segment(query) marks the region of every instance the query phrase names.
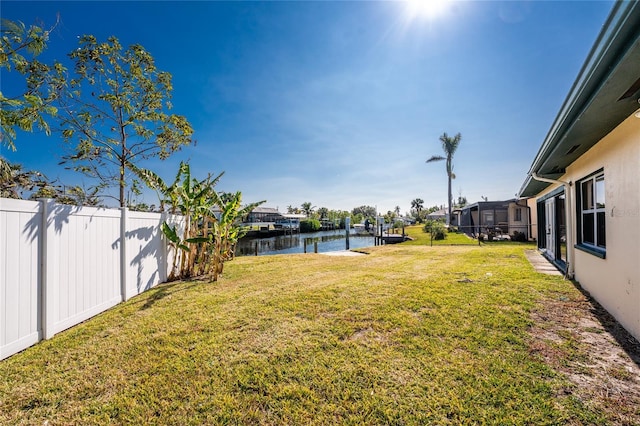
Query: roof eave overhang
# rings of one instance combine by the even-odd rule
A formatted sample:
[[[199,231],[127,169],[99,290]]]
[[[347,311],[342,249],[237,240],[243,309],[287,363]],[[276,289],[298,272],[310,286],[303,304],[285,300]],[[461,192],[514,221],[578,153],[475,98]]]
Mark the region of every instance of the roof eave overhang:
[[[526,178],[518,194],[518,198],[533,197],[551,184],[534,180],[533,173],[556,180],[563,175],[566,168],[638,109],[640,66],[640,2],[624,1],[615,4],[605,24],[534,160]]]

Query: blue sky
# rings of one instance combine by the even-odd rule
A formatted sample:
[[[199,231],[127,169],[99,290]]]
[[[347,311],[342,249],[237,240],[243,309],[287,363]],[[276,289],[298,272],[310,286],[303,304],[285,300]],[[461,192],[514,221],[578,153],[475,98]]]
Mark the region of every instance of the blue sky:
[[[64,2],[2,1],[1,18],[52,25],[60,13],[60,21],[43,57],[61,60],[76,47],[79,34],[94,34],[100,41],[114,34],[124,46],[140,43],[155,57],[158,68],[173,74],[173,112],[186,116],[195,129],[196,146],[186,148],[165,161],[143,163],[170,181],[180,160],[188,160],[196,177],[226,171],[217,188],[223,191],[242,191],[246,203],[266,199],[266,205],[282,210],[308,202],[318,207],[346,210],[362,205],[377,206],[383,213],[397,206],[408,213],[412,199],[423,198],[426,206],[446,204],[447,181],[444,162],[425,164],[426,158],[443,152],[438,137],[443,133],[462,133],[462,141],[454,159],[453,196],[464,195],[470,202],[511,198],[517,192],[536,153],[613,5],[611,1],[449,1],[438,14],[418,14],[407,1],[139,2]],[[58,135],[18,133],[16,153],[3,149],[2,156],[70,184],[90,184],[87,178],[61,170],[57,165],[63,149]],[[141,201],[157,203],[154,193],[147,193]],[[12,80],[3,71],[2,90]]]

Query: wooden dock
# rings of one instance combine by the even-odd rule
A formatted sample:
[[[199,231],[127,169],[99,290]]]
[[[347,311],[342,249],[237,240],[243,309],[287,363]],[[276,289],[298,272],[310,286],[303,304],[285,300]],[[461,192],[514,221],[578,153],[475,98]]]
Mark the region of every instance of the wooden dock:
[[[406,235],[400,234],[384,234],[381,236],[376,237],[378,238],[385,244],[394,244],[399,243],[410,240],[414,239]]]

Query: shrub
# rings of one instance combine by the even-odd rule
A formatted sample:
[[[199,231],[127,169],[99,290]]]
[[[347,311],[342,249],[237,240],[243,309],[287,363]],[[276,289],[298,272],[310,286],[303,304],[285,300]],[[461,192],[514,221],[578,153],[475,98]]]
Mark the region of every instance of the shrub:
[[[511,241],[524,242],[526,242],[527,241],[526,234],[522,232],[516,231],[515,230],[513,234],[511,237]]]
[[[447,230],[444,224],[440,222],[436,222],[432,225],[431,229],[431,233],[434,240],[444,240],[447,236]]]
[[[442,221],[434,220],[428,220],[423,227],[423,231],[427,233],[431,232],[433,240],[442,240],[446,238],[447,230],[445,225]]]
[[[300,232],[305,233],[315,232],[320,230],[321,228],[321,224],[319,220],[315,219],[305,219],[300,222]]]
[[[430,232],[431,227],[435,225],[436,227],[439,223],[440,224],[444,226],[445,225],[445,221],[440,219],[432,220],[434,219],[429,219],[424,221],[423,231],[426,233]]]

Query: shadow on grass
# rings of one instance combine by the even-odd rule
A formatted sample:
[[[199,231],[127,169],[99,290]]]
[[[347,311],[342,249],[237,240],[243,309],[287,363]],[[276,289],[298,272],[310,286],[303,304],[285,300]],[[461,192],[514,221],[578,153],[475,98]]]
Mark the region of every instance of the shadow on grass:
[[[206,282],[200,279],[197,278],[193,279],[188,279],[161,284],[155,287],[155,292],[149,295],[144,303],[140,308],[140,310],[145,310],[151,308],[157,302],[170,295],[187,290],[199,284],[206,284]]]
[[[577,281],[572,280],[573,285],[583,294],[591,306],[590,311],[597,319],[603,327],[617,342],[633,361],[637,365],[640,367],[640,342],[631,335],[599,302],[592,297],[588,291],[583,288]]]

